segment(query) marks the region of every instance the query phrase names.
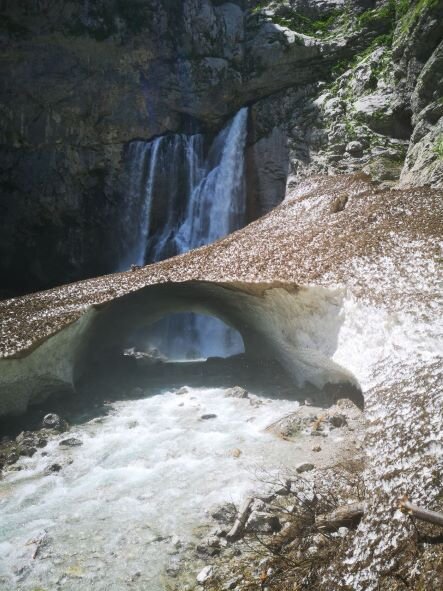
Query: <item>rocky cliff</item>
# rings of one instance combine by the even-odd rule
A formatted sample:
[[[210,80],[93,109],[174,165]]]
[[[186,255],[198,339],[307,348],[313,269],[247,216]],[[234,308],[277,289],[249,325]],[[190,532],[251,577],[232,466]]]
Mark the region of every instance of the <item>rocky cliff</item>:
[[[0,237],[2,289],[13,294],[115,270],[121,214],[127,182],[124,165],[129,141],[174,132],[201,131],[211,136],[240,106],[251,105],[248,140],[248,188],[252,218],[275,206],[283,198],[289,165],[291,184],[314,173],[336,174],[363,170],[380,182],[440,186],[443,176],[442,143],[442,60],[443,3],[437,0],[397,1],[293,0],[266,2],[191,0],[86,0],[82,3],[43,0],[36,2],[2,0],[1,5],[1,101],[0,148],[3,165],[0,179],[2,212]]]

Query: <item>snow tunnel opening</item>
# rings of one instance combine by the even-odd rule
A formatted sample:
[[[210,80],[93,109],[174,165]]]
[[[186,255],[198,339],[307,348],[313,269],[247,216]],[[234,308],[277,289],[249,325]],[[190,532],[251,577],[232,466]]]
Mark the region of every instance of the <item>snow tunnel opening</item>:
[[[253,387],[267,395],[301,400],[312,399],[326,406],[341,398],[350,398],[363,408],[363,397],[357,381],[350,371],[333,360],[342,321],[339,295],[319,288],[299,288],[295,286],[263,286],[259,284],[238,284],[234,286],[218,283],[192,281],[179,283],[166,283],[147,287],[118,300],[100,310],[88,332],[88,344],[77,359],[75,387],[80,387],[79,377],[85,384],[85,378],[99,376],[108,385],[122,384],[126,390],[141,384],[150,384],[157,387],[173,387],[185,384]],[[211,331],[196,339],[196,327],[189,326],[189,313],[199,322],[206,324],[208,317],[222,332],[222,337],[211,338]],[[170,340],[167,322],[174,324],[173,333],[177,338]],[[230,347],[226,348],[226,330],[230,331],[238,343],[227,338]],[[191,336],[179,327],[186,318]],[[207,344],[205,351],[198,347],[202,342]],[[213,348],[222,345],[223,350]]]
[[[129,346],[125,348],[126,355],[138,353],[154,360],[165,361],[203,361],[212,357],[225,358],[242,353],[246,350],[240,333],[221,319],[210,314],[191,312],[179,312],[168,315],[148,326],[137,329],[130,339]]]

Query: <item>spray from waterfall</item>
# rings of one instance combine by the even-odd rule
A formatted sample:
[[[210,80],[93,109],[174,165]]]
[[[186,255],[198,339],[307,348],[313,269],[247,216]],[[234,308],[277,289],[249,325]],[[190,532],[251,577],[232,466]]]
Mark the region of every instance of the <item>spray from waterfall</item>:
[[[242,108],[215,138],[205,156],[205,137],[200,134],[189,135],[181,134],[162,136],[150,142],[132,142],[128,150],[129,176],[126,213],[124,223],[127,232],[121,269],[127,269],[131,263],[141,265],[151,262],[156,262],[207,244],[221,238],[245,225],[246,195],[244,167],[244,157],[247,129],[247,108]],[[202,356],[224,356],[241,351],[243,347],[239,336],[216,319],[199,317],[188,314],[160,322],[151,333],[150,342],[169,357],[176,358],[186,350],[187,357],[194,357],[199,351]]]

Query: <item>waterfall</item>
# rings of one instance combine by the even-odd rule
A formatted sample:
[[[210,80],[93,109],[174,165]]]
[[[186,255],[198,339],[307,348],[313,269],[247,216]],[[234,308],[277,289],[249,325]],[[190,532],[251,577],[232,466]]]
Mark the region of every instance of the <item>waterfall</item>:
[[[246,138],[247,109],[243,108],[235,117],[229,125],[216,137],[208,157],[209,164],[205,175],[191,193],[185,219],[177,232],[176,239],[180,252],[208,244],[222,237],[243,226],[245,222],[244,150]],[[214,159],[217,163],[212,169],[210,164]]]
[[[166,135],[149,142],[131,142],[128,152],[128,175],[127,206],[123,224],[128,232],[124,247],[125,252],[120,268],[126,270],[131,263],[140,265],[150,262],[156,262],[212,242],[242,227],[245,223],[246,197],[244,167],[244,157],[247,129],[247,108],[242,108],[215,138],[205,156],[205,137],[200,134],[188,135],[182,134]],[[241,351],[243,347],[239,336],[216,319],[199,317],[188,313],[161,321],[150,333],[150,344],[174,359],[188,347],[187,356],[192,359],[198,350],[205,356],[224,356]]]

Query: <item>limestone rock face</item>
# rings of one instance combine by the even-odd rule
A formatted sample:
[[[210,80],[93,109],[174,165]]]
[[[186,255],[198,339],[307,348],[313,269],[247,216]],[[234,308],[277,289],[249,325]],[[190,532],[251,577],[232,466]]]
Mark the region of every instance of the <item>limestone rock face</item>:
[[[311,175],[367,171],[374,180],[392,185],[400,179],[403,185],[442,184],[441,125],[443,13],[440,1],[409,6],[404,14],[392,11],[392,2],[366,0],[350,3],[339,0],[288,0],[276,2],[189,0],[177,3],[166,0],[93,0],[83,3],[54,1],[33,6],[24,0],[2,2],[0,105],[0,156],[4,165],[0,177],[0,268],[3,290],[13,294],[113,271],[119,248],[119,227],[128,181],[124,167],[128,143],[135,139],[148,139],[171,132],[217,132],[240,107],[250,105],[251,121],[248,143],[249,206],[252,217],[259,215],[283,198],[287,169],[294,184]]]
[[[2,211],[0,237],[2,288],[15,292],[47,287],[57,283],[113,271],[118,249],[118,221],[124,204],[127,181],[123,172],[124,147],[133,139],[148,139],[165,133],[195,129],[216,131],[243,105],[282,88],[311,81],[328,68],[330,56],[338,52],[335,45],[303,36],[259,16],[246,12],[246,2],[213,2],[209,0],[187,0],[178,3],[165,0],[91,1],[87,3],[67,3],[57,0],[46,4],[43,10],[24,1],[2,3],[3,26],[0,37],[2,52],[0,99],[2,114],[0,129],[0,153],[4,166],[0,178]],[[279,174],[277,193],[282,195],[283,184]]]

